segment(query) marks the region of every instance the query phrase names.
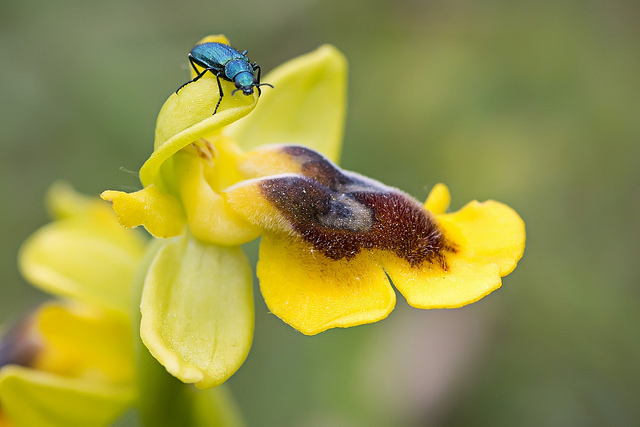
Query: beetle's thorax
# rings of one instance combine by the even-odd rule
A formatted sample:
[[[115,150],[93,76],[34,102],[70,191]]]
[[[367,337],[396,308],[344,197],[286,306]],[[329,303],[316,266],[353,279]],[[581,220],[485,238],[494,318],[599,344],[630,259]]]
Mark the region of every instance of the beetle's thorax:
[[[253,69],[250,64],[246,61],[242,59],[235,59],[230,61],[225,64],[225,75],[229,80],[234,81],[239,74],[246,72],[253,76]]]
[[[253,93],[254,78],[253,69],[248,62],[240,59],[236,59],[228,62],[225,67],[225,73],[228,78],[235,83],[236,88],[241,89],[246,96]]]

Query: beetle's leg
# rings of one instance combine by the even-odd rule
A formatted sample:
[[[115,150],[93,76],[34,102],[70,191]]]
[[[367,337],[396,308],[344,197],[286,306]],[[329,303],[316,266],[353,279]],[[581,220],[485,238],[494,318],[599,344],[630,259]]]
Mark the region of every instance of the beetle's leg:
[[[193,58],[190,52],[188,56],[190,64],[197,75],[200,73],[195,65]]]
[[[223,97],[224,96],[221,84],[219,75],[216,74],[217,82],[219,90],[219,94],[220,96],[218,100],[214,111],[212,115],[215,115]]]
[[[254,71],[254,73],[257,69],[258,73],[256,81],[257,84],[260,84],[261,74],[261,70],[260,66],[256,63],[255,62],[251,64],[251,65]]]
[[[255,88],[257,89],[259,97],[261,95],[261,91],[260,87],[261,85],[265,85],[270,87],[273,88],[273,85],[272,85],[268,83],[260,83],[261,68],[260,67],[257,63],[252,63],[254,64],[251,64],[255,72],[257,69],[258,74],[256,78],[256,82],[254,84]]]
[[[178,88],[175,93],[177,94],[181,88],[182,89],[185,86],[191,83],[196,81],[202,77],[209,69],[205,69],[194,78],[191,80],[185,83]]]
[[[201,72],[198,71],[191,56],[191,54],[189,54],[189,60],[192,67],[197,75],[196,76],[196,77],[180,86],[176,91],[176,95],[179,91],[181,89],[188,84],[196,81],[202,77],[207,71],[211,71],[211,69],[205,69]]]

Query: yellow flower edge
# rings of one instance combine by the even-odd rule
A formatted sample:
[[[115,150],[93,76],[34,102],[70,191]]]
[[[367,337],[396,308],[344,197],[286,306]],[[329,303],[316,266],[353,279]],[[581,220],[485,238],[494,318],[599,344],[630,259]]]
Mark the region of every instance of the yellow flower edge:
[[[498,265],[501,278],[513,271],[524,252],[526,236],[524,222],[514,210],[505,204],[491,200],[483,202],[471,201],[457,212],[436,216],[446,231],[453,223],[465,239],[465,245],[460,248],[459,254],[470,261],[485,264],[493,263]]]
[[[262,236],[257,273],[260,283],[261,292],[270,311],[285,322],[304,334],[313,335],[334,327],[349,327],[385,319],[395,306],[395,294],[383,270],[372,257],[370,253],[363,253],[350,260],[333,261],[319,253],[315,253],[309,245],[287,236],[277,236],[269,234]]]
[[[97,426],[108,425],[133,403],[137,393],[134,384],[134,358],[132,332],[129,319],[112,312],[97,310],[84,304],[56,301],[50,301],[39,306],[20,326],[20,341],[10,342],[17,357],[0,368],[0,413],[9,426]],[[26,351],[29,359],[21,359],[19,355]],[[27,363],[27,367],[10,363]]]
[[[422,309],[459,307],[475,302],[502,286],[501,278],[513,271],[524,252],[525,242],[525,226],[519,215],[511,208],[501,203],[491,200],[481,203],[474,201],[469,203],[460,210],[454,213],[435,215],[439,225],[456,246],[456,251],[447,255],[447,271],[429,264],[419,268],[412,268],[406,262],[395,257],[385,257],[383,265],[397,289],[404,295],[410,305]],[[427,205],[442,207],[449,197],[448,189],[441,184],[433,188],[436,193],[427,199]]]

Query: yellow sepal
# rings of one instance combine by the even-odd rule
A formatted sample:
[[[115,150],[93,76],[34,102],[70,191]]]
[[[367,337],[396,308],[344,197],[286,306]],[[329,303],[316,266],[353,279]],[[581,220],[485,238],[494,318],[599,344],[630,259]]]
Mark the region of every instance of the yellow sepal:
[[[157,252],[146,275],[141,303],[142,317],[140,331],[142,340],[153,356],[174,376],[186,383],[194,383],[199,388],[209,388],[222,384],[240,367],[247,355],[252,342],[254,313],[251,269],[245,256],[240,247],[223,247],[204,244],[188,234],[167,241]]]

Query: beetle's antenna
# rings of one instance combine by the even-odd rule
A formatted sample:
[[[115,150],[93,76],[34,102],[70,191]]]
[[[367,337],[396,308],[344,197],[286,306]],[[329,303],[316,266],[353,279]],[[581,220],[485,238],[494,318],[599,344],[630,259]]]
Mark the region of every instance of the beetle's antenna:
[[[274,86],[270,84],[266,83],[259,83],[261,84],[256,84],[255,86],[258,92],[259,97],[261,94],[261,90],[259,86],[264,85],[268,86],[272,88],[274,88]]]
[[[259,86],[263,86],[264,85],[274,88],[274,86],[268,83],[262,83],[258,84],[255,84],[251,86],[256,87],[260,95],[261,92]],[[234,96],[235,92],[243,90],[242,88],[237,88],[232,91],[231,96]]]

